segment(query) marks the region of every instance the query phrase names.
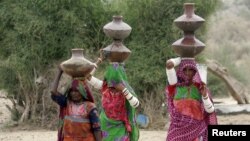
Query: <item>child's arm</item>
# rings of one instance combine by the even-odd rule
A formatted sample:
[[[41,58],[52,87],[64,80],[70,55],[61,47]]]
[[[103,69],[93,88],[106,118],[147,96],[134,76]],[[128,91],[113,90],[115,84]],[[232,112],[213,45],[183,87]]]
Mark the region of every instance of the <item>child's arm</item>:
[[[65,96],[64,96],[57,91],[58,85],[59,85],[59,81],[63,72],[61,68],[59,67],[55,78],[53,82],[51,92],[51,96],[52,100],[59,104],[59,105],[63,107],[66,106],[67,101]]]
[[[52,95],[60,95],[60,94],[57,90],[59,83],[59,81],[63,72],[61,68],[59,67],[58,66],[58,70],[55,78],[53,82],[51,91],[50,91]]]
[[[97,131],[94,131],[94,134],[96,141],[102,141],[102,134],[101,130]]]
[[[102,141],[102,137],[100,123],[99,116],[98,112],[96,108],[94,108],[90,111],[89,116],[90,122],[91,124],[95,139],[97,140],[95,141]]]

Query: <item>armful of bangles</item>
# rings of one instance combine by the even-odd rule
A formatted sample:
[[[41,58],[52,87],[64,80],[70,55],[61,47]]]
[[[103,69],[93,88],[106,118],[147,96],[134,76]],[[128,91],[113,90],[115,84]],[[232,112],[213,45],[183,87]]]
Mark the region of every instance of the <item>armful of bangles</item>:
[[[211,100],[208,95],[208,91],[205,85],[204,85],[202,89],[201,90],[202,97],[202,101],[204,105],[204,108],[207,113],[213,113],[215,110],[214,106]]]
[[[166,61],[166,72],[169,84],[172,85],[176,84],[177,83],[177,79],[176,72],[174,68],[174,67],[179,65],[181,61],[181,58],[179,57],[175,58],[173,58]]]
[[[121,91],[128,101],[133,108],[135,108],[139,106],[139,101],[137,97],[133,96],[127,88],[122,84],[117,84],[116,86],[115,84],[115,89],[119,91]]]
[[[59,64],[58,69],[56,75],[52,84],[52,87],[50,91],[52,95],[60,95],[60,94],[57,90],[59,83],[61,77],[63,73],[63,71],[60,66]]]

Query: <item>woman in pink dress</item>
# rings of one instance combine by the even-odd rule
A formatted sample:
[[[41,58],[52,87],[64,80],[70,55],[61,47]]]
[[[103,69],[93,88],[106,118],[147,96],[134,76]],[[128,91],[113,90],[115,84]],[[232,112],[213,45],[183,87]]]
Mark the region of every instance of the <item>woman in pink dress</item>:
[[[208,135],[207,131],[208,125],[213,124],[217,124],[217,120],[211,96],[209,90],[206,86],[201,80],[196,65],[194,58],[187,58],[183,59],[177,58],[168,60],[166,64],[166,71],[168,79],[168,85],[166,89],[166,94],[168,106],[168,110],[170,115],[170,125],[166,141],[207,141]],[[179,64],[176,74],[174,67],[178,65]]]

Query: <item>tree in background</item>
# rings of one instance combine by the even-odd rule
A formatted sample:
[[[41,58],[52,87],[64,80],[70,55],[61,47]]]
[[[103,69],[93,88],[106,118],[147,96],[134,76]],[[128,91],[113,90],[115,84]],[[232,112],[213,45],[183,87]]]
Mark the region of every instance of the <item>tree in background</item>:
[[[86,54],[91,54],[95,51],[98,50],[105,40],[102,31],[102,24],[108,21],[108,15],[104,9],[102,1],[82,0],[78,1],[72,0],[28,0],[24,1],[2,0],[0,3],[0,18],[1,22],[0,27],[0,53],[1,63],[0,72],[1,78],[5,78],[0,83],[0,87],[6,90],[9,98],[14,99],[13,101],[14,105],[19,105],[21,108],[19,120],[20,122],[32,119],[36,119],[41,117],[41,111],[49,110],[46,101],[47,102],[51,100],[42,98],[46,95],[50,95],[47,91],[49,84],[42,88],[37,85],[44,82],[40,82],[39,76],[46,76],[47,82],[44,83],[50,83],[51,70],[57,62],[64,58],[70,56],[70,48],[84,48]],[[48,108],[40,108],[43,106]]]
[[[105,38],[102,29],[103,25],[110,21],[114,14],[118,14],[123,15],[124,19],[132,28],[131,36],[123,42],[132,52],[131,57],[126,64],[131,69],[127,70],[129,80],[141,98],[151,97],[154,99],[159,99],[159,103],[164,102],[164,89],[166,81],[166,77],[164,68],[166,59],[175,56],[170,46],[176,40],[182,36],[182,32],[173,25],[173,20],[183,13],[183,2],[192,2],[196,3],[196,12],[205,19],[213,12],[217,3],[216,0],[206,0],[208,1],[192,0],[187,1],[183,0],[176,1],[166,0],[119,0],[115,1],[95,0],[52,0],[48,1],[44,0],[27,0],[22,2],[11,0],[2,0],[0,3],[0,60],[0,75],[3,79],[0,83],[0,88],[7,90],[9,99],[13,99],[13,103],[23,108],[23,110],[16,109],[20,116],[16,118],[21,122],[26,121],[48,121],[55,116],[55,110],[49,97],[48,89],[53,73],[53,69],[56,64],[70,55],[70,48],[84,48],[87,57],[92,58],[97,55],[98,50],[103,47],[108,45],[107,38]],[[197,31],[199,38],[204,40],[205,26],[202,30]],[[46,86],[41,86],[39,76],[43,76],[42,83]],[[102,72],[102,65],[99,72]],[[147,108],[141,107],[144,111]],[[162,105],[158,104],[156,108]]]

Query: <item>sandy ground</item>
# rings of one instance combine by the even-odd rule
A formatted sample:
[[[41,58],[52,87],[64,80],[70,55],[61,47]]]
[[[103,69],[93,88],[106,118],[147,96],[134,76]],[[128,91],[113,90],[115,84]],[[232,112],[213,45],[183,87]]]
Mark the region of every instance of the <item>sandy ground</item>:
[[[8,132],[1,132],[0,135],[0,141],[56,141],[56,136],[57,132],[55,131],[46,131],[42,130],[40,131],[26,131]],[[139,141],[163,141],[165,140],[166,132],[164,131],[141,131],[140,134],[141,135]]]
[[[0,141],[56,141],[57,132],[55,131],[41,130],[36,130],[28,131],[24,130],[14,131],[5,131],[1,130],[2,129],[4,129],[4,125],[7,123],[10,118],[10,115],[8,111],[5,106],[7,104],[11,105],[10,101],[2,97],[5,97],[0,92]],[[235,115],[220,115],[218,116],[218,120],[220,124],[250,124],[250,114],[237,114]],[[141,130],[140,133],[140,137],[139,141],[165,141],[166,137],[166,131],[149,131]],[[231,103],[230,99],[226,99]]]
[[[5,105],[11,105],[11,102],[3,97],[5,97],[5,96],[0,90],[0,141],[56,141],[57,135],[57,131],[40,130],[26,131],[28,130],[10,131],[9,131],[4,130],[3,132],[4,127],[8,122],[10,118],[10,114]],[[140,131],[140,137],[139,141],[161,141],[165,140],[166,135],[166,131]]]

